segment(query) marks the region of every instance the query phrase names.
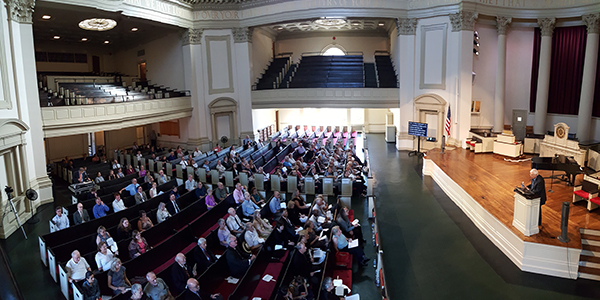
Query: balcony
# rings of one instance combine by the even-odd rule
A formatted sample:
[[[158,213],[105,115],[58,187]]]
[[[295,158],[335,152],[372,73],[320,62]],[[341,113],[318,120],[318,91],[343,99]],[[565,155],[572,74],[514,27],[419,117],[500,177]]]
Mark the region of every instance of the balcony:
[[[252,109],[282,108],[301,108],[305,107],[318,108],[399,108],[399,90],[396,88],[292,88],[287,89],[281,89],[259,90],[252,91]]]

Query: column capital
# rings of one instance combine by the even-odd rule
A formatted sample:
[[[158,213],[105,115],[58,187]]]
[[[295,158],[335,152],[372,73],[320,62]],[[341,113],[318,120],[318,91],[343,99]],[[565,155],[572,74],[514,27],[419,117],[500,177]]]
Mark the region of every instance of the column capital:
[[[403,35],[415,35],[416,33],[417,18],[397,18],[396,21],[397,34],[398,36]]]
[[[541,32],[542,36],[551,36],[553,35],[553,31],[555,27],[556,19],[554,18],[542,18],[538,19],[538,24],[541,28]]]
[[[240,27],[236,28],[233,28],[232,30],[234,41],[234,43],[244,43],[249,42],[247,43],[252,43],[252,39],[253,29],[246,27]]]
[[[452,26],[452,31],[454,32],[458,31],[465,30],[473,31],[475,22],[478,17],[478,13],[474,12],[466,11],[459,11],[458,13],[449,15]]]
[[[587,28],[587,32],[588,34],[593,33],[600,33],[600,13],[596,13],[598,14],[592,14],[584,15],[583,14],[582,19],[585,24]]]
[[[203,33],[203,29],[199,29],[189,28],[189,29],[185,31],[183,36],[182,39],[183,45],[194,45],[201,44],[201,40]]]
[[[497,16],[496,19],[497,30],[499,35],[506,35],[509,25],[512,21],[512,19],[511,17],[501,16]]]
[[[35,0],[3,0],[6,4],[8,11],[8,17],[9,21],[15,21],[19,23],[27,23],[31,24],[32,22],[33,13],[35,5]]]

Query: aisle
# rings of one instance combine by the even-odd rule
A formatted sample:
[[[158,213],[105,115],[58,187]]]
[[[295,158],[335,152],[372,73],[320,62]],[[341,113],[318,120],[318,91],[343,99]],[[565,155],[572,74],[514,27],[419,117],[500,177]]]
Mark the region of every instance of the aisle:
[[[386,144],[382,134],[369,134],[367,142],[375,180],[374,191],[378,200],[376,206],[382,245],[389,299],[586,299],[581,297],[600,297],[600,289],[596,282],[581,279],[577,280],[564,279],[522,272],[480,232],[456,205],[451,201],[431,178],[421,176],[422,165],[418,158],[408,156],[406,151],[396,151],[394,144]]]

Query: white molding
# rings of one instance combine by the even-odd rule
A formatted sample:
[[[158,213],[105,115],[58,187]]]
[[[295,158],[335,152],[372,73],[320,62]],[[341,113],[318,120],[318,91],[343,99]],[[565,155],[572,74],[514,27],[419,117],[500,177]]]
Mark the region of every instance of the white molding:
[[[7,19],[4,15],[5,10],[4,7],[0,7],[0,91],[3,93],[0,93],[0,109],[12,109],[12,105],[10,93],[10,89],[8,67],[7,51],[6,46],[7,48],[10,44],[6,38],[5,40],[4,32],[5,20]]]
[[[138,126],[191,116],[192,106],[191,97],[166,98],[151,100],[125,102],[105,104],[49,107],[42,107],[41,111],[44,134],[46,138],[95,132],[105,130],[114,130],[127,127]]]
[[[423,175],[431,176],[448,196],[467,216],[488,239],[493,243],[518,267],[523,271],[565,278],[577,279],[581,249],[562,247],[537,243],[525,242],[494,216],[486,210],[463,189],[446,174],[430,159],[424,159],[423,166]],[[568,256],[570,262],[565,261]]]
[[[263,90],[252,91],[252,109],[277,108],[303,108],[307,107],[316,108],[399,108],[399,94],[397,88],[312,88],[308,89],[285,89]]]
[[[420,59],[420,78],[419,87],[421,90],[430,89],[438,89],[445,90],[446,86],[446,66],[447,44],[447,34],[448,23],[439,24],[427,25],[421,26],[421,36]],[[425,83],[425,61],[426,57],[425,53],[425,49],[427,49],[426,40],[426,34],[431,31],[442,31],[442,55],[441,59],[442,59],[440,71],[441,73],[441,82],[437,83]]]

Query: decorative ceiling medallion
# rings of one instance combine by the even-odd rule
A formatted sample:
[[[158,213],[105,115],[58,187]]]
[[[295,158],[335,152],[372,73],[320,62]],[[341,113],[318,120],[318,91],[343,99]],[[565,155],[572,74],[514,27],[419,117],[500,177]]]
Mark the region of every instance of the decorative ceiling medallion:
[[[79,27],[85,30],[96,31],[106,31],[114,28],[117,24],[118,23],[114,20],[110,19],[92,18],[94,19],[88,19],[84,20],[79,23]]]
[[[330,27],[336,27],[346,25],[347,21],[343,18],[322,18],[314,21],[314,23],[321,26]]]

